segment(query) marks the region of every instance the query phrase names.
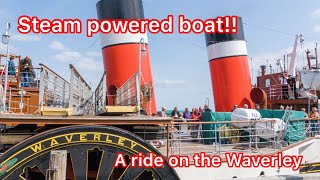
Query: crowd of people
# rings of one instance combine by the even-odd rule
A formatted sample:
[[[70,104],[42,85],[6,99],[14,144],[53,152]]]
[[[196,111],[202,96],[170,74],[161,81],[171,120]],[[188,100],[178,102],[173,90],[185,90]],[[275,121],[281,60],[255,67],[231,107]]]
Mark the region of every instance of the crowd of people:
[[[182,112],[179,111],[178,107],[174,107],[174,108],[171,112],[169,116],[175,119],[198,120],[200,120],[202,117],[202,112],[209,112],[213,111],[208,107],[210,106],[206,105],[202,108],[203,107],[196,108],[192,108],[191,112],[189,109],[190,108],[184,108],[186,109]],[[159,116],[163,117],[167,117],[168,116],[166,112],[167,112],[167,108],[166,107],[162,107],[162,111],[160,112]]]

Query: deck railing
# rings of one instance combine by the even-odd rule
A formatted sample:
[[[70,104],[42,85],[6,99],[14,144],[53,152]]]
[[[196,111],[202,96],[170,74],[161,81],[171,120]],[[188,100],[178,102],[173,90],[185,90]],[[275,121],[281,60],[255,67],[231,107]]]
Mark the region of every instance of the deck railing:
[[[252,121],[230,121],[208,122],[199,122],[199,120],[189,120],[179,119],[166,126],[134,126],[135,135],[136,134],[143,138],[158,149],[162,154],[169,156],[176,155],[192,157],[195,153],[199,153],[203,152],[209,155],[220,154],[227,152],[242,152],[248,154],[267,154],[272,153],[291,144],[302,141],[307,138],[311,138],[320,135],[320,120],[308,119],[290,120],[284,125],[285,127],[283,131],[279,131],[277,132],[273,130],[276,125],[276,121],[271,119]],[[242,128],[234,126],[233,123],[250,125]],[[256,123],[265,124],[265,128],[255,126]]]
[[[107,99],[106,78],[106,73],[104,73],[96,89],[94,94],[95,96],[95,113],[97,114],[101,114],[99,113],[103,112],[103,108],[105,108],[107,104]]]
[[[305,98],[309,98],[313,101],[316,102],[318,98],[313,92],[312,94],[312,90],[302,88],[300,89],[297,88],[295,93],[294,90],[290,85],[272,85],[274,86],[266,87],[259,87],[266,92],[268,100],[288,100]]]
[[[69,106],[70,93],[69,89],[70,87],[70,83],[56,73],[46,66],[42,64],[40,64],[41,68],[40,80],[39,99],[39,104],[43,106],[61,108],[68,108]]]
[[[12,113],[16,113],[23,114],[27,112],[28,112],[31,114],[36,114],[39,110],[39,106],[34,104],[30,103],[30,97],[35,98],[39,98],[39,94],[36,92],[30,91],[20,88],[14,88],[10,87],[7,94],[8,94],[8,97],[6,101],[7,105],[7,112]],[[17,94],[16,94],[12,92],[17,92]]]
[[[138,101],[137,103],[138,97],[138,93],[137,95],[138,90],[137,87],[138,89],[139,79],[138,81],[139,76],[138,73],[136,73],[124,83],[121,87],[117,89],[117,95],[116,93],[117,100],[117,102],[116,100],[118,106],[136,106],[140,103]]]
[[[69,97],[70,97],[69,103],[69,107],[73,109],[73,114],[78,115],[83,115],[88,114],[92,115],[94,110],[93,106],[94,106],[93,98],[93,94],[91,88],[91,87],[80,74],[73,65],[70,64],[70,69],[71,73],[70,80],[70,93]]]

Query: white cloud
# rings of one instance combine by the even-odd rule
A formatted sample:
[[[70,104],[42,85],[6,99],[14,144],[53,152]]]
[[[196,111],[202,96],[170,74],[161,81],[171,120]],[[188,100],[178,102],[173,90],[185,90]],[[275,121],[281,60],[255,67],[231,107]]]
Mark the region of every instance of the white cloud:
[[[310,13],[310,16],[316,18],[320,18],[320,9],[318,9],[314,10],[314,11]]]
[[[100,52],[92,51],[88,51],[90,52],[86,52],[85,55],[90,57],[94,57],[101,58],[102,57],[102,53]]]
[[[61,44],[63,43],[56,41],[54,41],[50,43],[49,46],[52,50],[65,50],[65,48],[64,44]]]
[[[25,34],[14,34],[12,35],[12,39],[13,41],[28,42],[37,42],[41,40],[40,36]]]
[[[320,32],[320,25],[315,25],[317,26],[314,26],[313,30],[315,31],[313,32]]]
[[[88,55],[88,53],[82,53],[75,51],[66,51],[55,55],[54,59],[65,63],[73,63],[81,69],[89,70],[90,71],[94,71],[103,69],[103,64],[101,59],[97,59]]]
[[[175,87],[179,87],[186,86],[187,84],[187,82],[183,80],[161,80],[155,83],[157,87],[171,87],[169,88]]]
[[[80,56],[82,56],[80,52],[72,51],[64,51],[66,52],[62,52],[58,54],[56,54],[54,58],[59,61],[62,62],[71,63],[76,61],[82,57]]]
[[[84,57],[85,58],[82,58],[77,62],[77,66],[81,69],[83,69],[91,71],[99,71],[103,69],[103,65],[102,61],[98,61],[92,58]]]

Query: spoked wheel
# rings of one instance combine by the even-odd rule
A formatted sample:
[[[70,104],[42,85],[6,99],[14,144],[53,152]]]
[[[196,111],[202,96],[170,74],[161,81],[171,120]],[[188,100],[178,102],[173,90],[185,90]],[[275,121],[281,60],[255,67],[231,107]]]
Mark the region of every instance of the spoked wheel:
[[[95,180],[134,179],[140,180],[159,179],[180,179],[174,170],[170,168],[167,163],[161,168],[134,168],[130,167],[130,156],[139,153],[146,155],[151,152],[161,157],[161,155],[156,149],[135,135],[126,131],[114,127],[98,126],[71,126],[52,130],[32,137],[24,141],[10,149],[0,157],[0,179],[7,180],[44,180],[46,172],[49,167],[50,153],[53,150],[67,150],[68,154],[67,163],[67,180]],[[119,167],[114,169],[114,163],[118,153],[124,153],[128,168]]]

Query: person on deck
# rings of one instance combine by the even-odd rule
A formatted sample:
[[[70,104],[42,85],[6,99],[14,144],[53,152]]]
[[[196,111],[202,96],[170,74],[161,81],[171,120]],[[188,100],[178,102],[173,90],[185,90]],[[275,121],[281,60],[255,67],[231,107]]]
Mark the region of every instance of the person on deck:
[[[199,120],[200,119],[199,110],[195,108],[194,107],[192,114],[192,119],[195,120]]]
[[[178,118],[180,114],[180,112],[179,112],[177,107],[175,107],[173,111],[171,113],[171,117],[176,118]]]
[[[279,79],[281,86],[283,99],[287,99],[289,98],[288,91],[288,76],[286,72],[285,72],[281,74],[278,79]]]
[[[14,75],[15,77],[16,73],[16,70],[14,62],[14,57],[10,57],[10,61],[8,63],[8,75]]]
[[[311,119],[316,119],[314,120],[310,120],[310,125],[312,134],[315,134],[313,135],[317,134],[317,130],[319,115],[318,110],[315,106],[314,108],[313,106],[310,116]]]
[[[282,105],[280,105],[279,109],[282,110],[284,110],[284,106]]]
[[[199,126],[201,125],[197,124],[193,124],[189,125],[189,126],[191,130],[191,135],[193,139],[193,141],[197,141],[196,137],[197,139],[200,132],[199,130]],[[201,118],[201,116],[199,114],[199,110],[197,108],[193,108],[193,110],[191,114],[192,116],[192,120],[195,122],[199,122]]]
[[[308,118],[309,117],[307,111],[306,113],[306,109],[304,108],[302,108],[301,111],[304,112],[304,118]]]
[[[34,79],[32,78],[33,70],[32,61],[29,56],[26,56],[25,58],[20,61],[20,65],[21,81],[21,86],[24,87],[30,87],[30,80]]]
[[[232,112],[238,108],[237,104],[236,106],[235,104],[233,108],[231,111]]]
[[[29,78],[30,86],[33,87],[37,87],[37,84],[35,80],[36,76],[34,69],[32,67],[30,74],[29,73]]]
[[[292,91],[295,99],[299,98],[298,97],[298,93],[296,91],[296,79],[290,75],[288,77],[288,84],[289,84]]]
[[[202,107],[198,107],[200,108],[197,110],[199,110],[199,114],[202,114],[203,110]]]
[[[204,111],[207,112],[212,112],[212,111],[207,104],[204,106]]]
[[[185,108],[185,111],[183,113],[183,118],[188,119],[192,119],[192,116],[188,108]]]
[[[162,107],[162,110],[160,114],[161,117],[167,117],[166,112],[167,108],[166,110],[166,107]]]

